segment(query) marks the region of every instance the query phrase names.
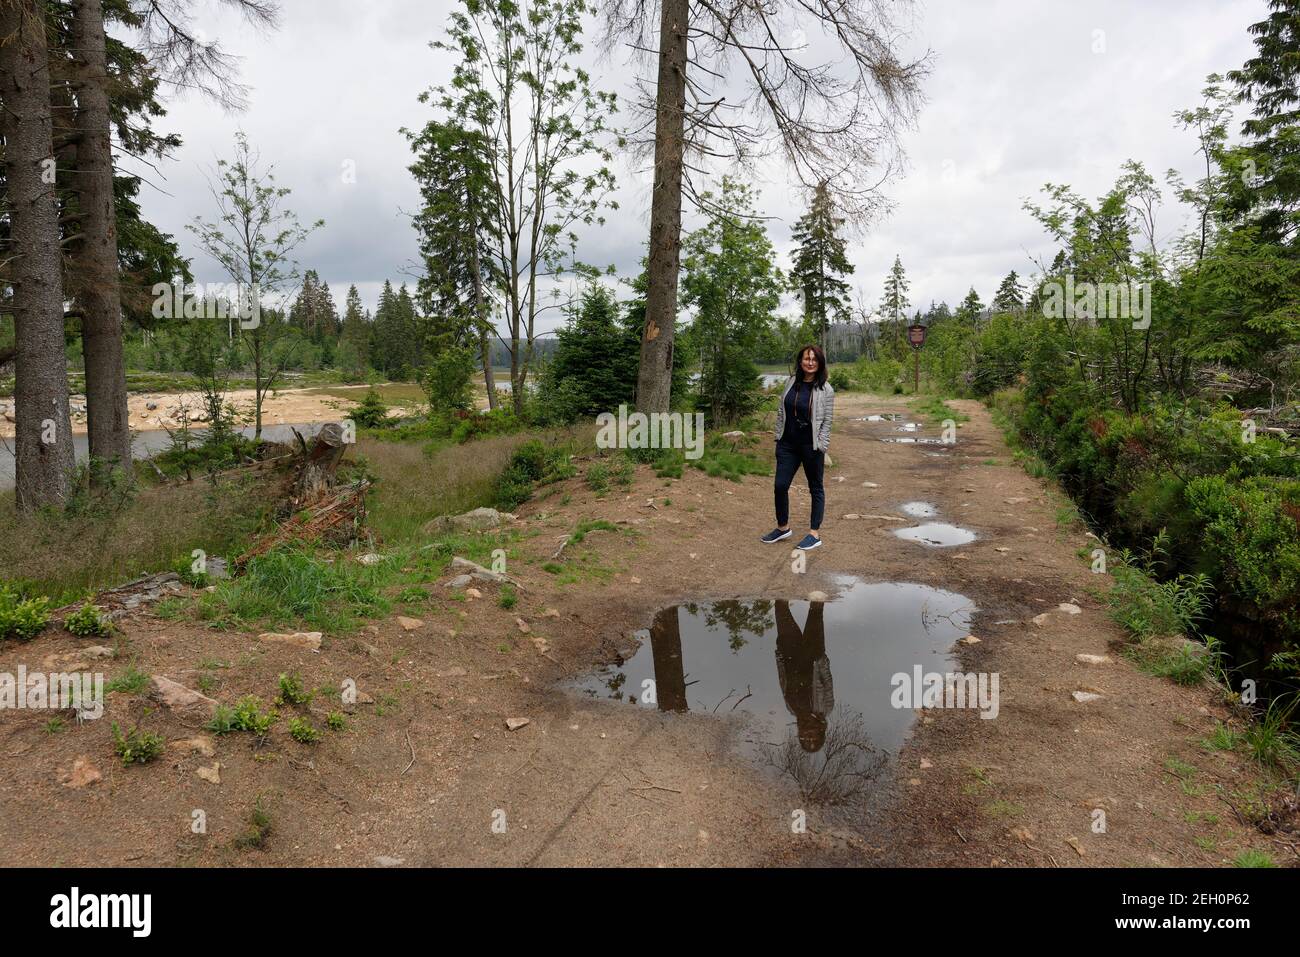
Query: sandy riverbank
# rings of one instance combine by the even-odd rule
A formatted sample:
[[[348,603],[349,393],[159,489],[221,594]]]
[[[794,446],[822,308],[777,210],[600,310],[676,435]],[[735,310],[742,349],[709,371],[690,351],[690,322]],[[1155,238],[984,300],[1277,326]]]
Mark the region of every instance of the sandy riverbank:
[[[299,389],[277,390],[265,398],[263,405],[263,421],[265,425],[310,423],[330,420],[351,409],[364,394],[367,386],[356,386],[357,400],[320,393],[318,389]],[[138,431],[176,428],[180,423],[187,410],[193,421],[195,415],[201,415],[202,397],[198,392],[177,393],[139,393],[128,396],[129,426]],[[227,399],[242,415],[252,422],[255,394],[251,388],[229,391]],[[87,430],[84,395],[72,398],[73,416],[72,426],[75,434],[84,434]],[[15,424],[4,413],[13,411],[13,399],[4,400],[4,410],[0,410],[0,437],[11,438],[15,435]],[[331,388],[338,390],[354,387],[337,386]]]

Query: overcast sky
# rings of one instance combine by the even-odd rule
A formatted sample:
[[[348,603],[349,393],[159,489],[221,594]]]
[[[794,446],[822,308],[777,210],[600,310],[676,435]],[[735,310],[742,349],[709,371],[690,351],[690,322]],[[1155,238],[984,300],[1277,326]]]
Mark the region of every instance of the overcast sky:
[[[919,5],[908,49],[932,52],[932,71],[924,84],[927,101],[904,141],[910,169],[884,187],[896,208],[849,245],[855,285],[875,304],[896,253],[910,276],[912,304],[924,307],[933,299],[956,305],[973,284],[986,304],[1006,271],[1032,272],[1034,259],[1050,260],[1056,248],[1021,206],[1047,182],[1067,183],[1089,198],[1106,191],[1126,158],[1140,159],[1159,180],[1171,166],[1197,178],[1194,138],[1171,122],[1174,110],[1197,106],[1206,75],[1239,67],[1254,51],[1246,27],[1265,16],[1264,0],[930,0]],[[416,95],[450,75],[446,56],[427,47],[443,31],[450,0],[283,0],[281,27],[263,37],[207,0],[195,0],[196,22],[241,59],[241,77],[250,89],[248,110],[232,115],[194,96],[170,96],[160,129],[179,132],[185,143],[141,192],[145,216],[179,239],[201,282],[223,281],[183,227],[197,216],[212,216],[206,176],[241,128],[292,193],[291,205],[304,221],[327,221],[299,251],[298,260],[328,281],[341,310],[348,284],[356,283],[367,306],[373,307],[384,279],[413,281],[416,241],[407,216],[419,198],[407,168],[411,152],[399,128],[420,126],[432,115]],[[585,234],[578,255],[630,274],[636,269],[648,230],[649,183],[619,162],[621,210],[603,229]],[[757,170],[772,240],[788,266],[791,224],[802,211],[778,161]],[[597,87],[626,93],[629,65],[620,57],[603,61],[590,57]],[[1187,213],[1169,203],[1157,225],[1166,238],[1182,227]],[[355,164],[355,183],[342,175],[348,163]]]

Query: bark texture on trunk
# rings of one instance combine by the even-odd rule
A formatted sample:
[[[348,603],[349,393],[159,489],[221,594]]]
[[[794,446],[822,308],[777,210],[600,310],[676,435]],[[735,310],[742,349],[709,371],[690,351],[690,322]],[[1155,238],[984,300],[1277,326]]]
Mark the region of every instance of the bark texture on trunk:
[[[689,0],[662,0],[654,159],[654,188],[652,197],[645,328],[643,332],[637,394],[637,409],[642,412],[669,411],[671,399],[671,381],[680,261],[681,201],[684,154],[684,126]]]
[[[82,218],[80,240],[75,249],[78,286],[76,292],[83,309],[82,327],[90,457],[98,467],[92,470],[92,479],[103,479],[114,466],[121,466],[129,473],[131,458],[120,295],[107,70],[102,0],[73,0],[72,42],[77,60],[77,124],[80,134],[77,155],[76,185]]]
[[[0,0],[0,124],[5,136],[5,166],[10,207],[10,245],[16,339],[16,496],[20,510],[63,504],[69,495],[74,462],[64,344],[64,308],[58,221],[53,172],[50,80],[43,4],[37,0]]]

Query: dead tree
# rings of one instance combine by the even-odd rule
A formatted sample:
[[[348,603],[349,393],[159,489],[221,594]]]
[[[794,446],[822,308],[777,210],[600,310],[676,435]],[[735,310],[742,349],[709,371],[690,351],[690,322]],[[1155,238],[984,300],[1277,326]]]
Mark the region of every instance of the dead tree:
[[[640,56],[657,64],[657,84],[642,87],[640,144],[648,146],[649,117],[653,116],[654,177],[647,272],[648,283],[637,401],[640,412],[669,410],[680,251],[681,207],[683,193],[699,206],[703,189],[690,176],[706,174],[703,164],[716,157],[746,163],[774,149],[780,152],[799,183],[810,191],[824,182],[836,209],[860,224],[886,204],[879,188],[899,165],[898,133],[912,120],[921,101],[920,82],[927,69],[926,57],[908,61],[898,54],[900,0],[657,0],[611,0],[604,6],[606,50],[625,43]],[[819,56],[809,54],[814,43],[828,52]]]

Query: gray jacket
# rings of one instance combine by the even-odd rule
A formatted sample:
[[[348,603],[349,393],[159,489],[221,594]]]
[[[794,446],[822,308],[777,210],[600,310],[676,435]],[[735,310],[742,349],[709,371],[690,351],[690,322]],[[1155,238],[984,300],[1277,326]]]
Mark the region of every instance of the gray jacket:
[[[820,388],[812,390],[812,429],[814,449],[825,453],[828,449],[833,415],[834,393],[829,381]],[[780,440],[784,432],[785,424],[785,398],[797,379],[792,375],[788,379],[782,392],[776,415],[775,432],[776,440]]]

